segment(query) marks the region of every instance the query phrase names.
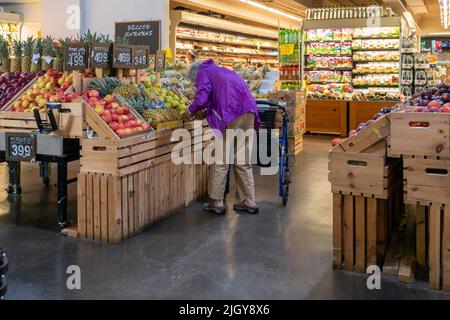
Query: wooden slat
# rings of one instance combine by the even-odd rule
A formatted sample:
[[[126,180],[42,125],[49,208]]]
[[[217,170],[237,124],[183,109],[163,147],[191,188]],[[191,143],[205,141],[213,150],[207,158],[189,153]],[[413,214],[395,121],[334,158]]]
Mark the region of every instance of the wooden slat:
[[[150,203],[149,220],[152,224],[155,219],[155,214],[156,202],[155,197],[157,196],[155,187],[157,178],[156,167],[153,167],[149,168],[149,180],[150,184],[149,191],[149,205]]]
[[[87,239],[94,240],[94,204],[93,175],[89,174],[87,175],[86,186],[87,199],[86,208],[86,229],[87,227],[86,235]]]
[[[417,211],[415,210],[415,206],[408,208],[408,221],[406,227],[404,239],[403,244],[404,245],[403,252],[399,267],[398,274],[398,278],[400,282],[407,283],[413,283],[415,278],[414,272],[415,268],[415,235],[416,221]]]
[[[343,241],[342,236],[343,238],[342,225],[342,196],[339,194],[333,194],[333,266],[336,268],[340,268],[342,265],[342,251]]]
[[[373,265],[377,265],[377,200],[374,198],[367,198],[367,233],[366,237],[367,251],[367,266]]]
[[[108,196],[109,228],[108,232],[109,242],[114,243],[119,243],[123,239],[122,230],[123,219],[122,194],[122,189],[119,178],[110,176],[108,179]]]
[[[100,193],[99,191],[100,196],[99,200],[100,204],[100,210],[99,214],[100,220],[100,231],[99,229],[100,236],[100,240],[103,242],[108,242],[108,200],[109,202],[108,195],[108,176],[107,176],[101,175],[103,176],[99,176],[100,180]]]
[[[355,261],[355,268],[356,272],[361,273],[365,273],[366,253],[366,218],[365,197],[356,196],[355,199]]]
[[[382,258],[386,254],[387,238],[387,212],[388,210],[387,205],[387,200],[377,199],[377,253],[378,257],[377,260],[382,260]]]
[[[135,217],[134,196],[134,178],[133,174],[129,174],[131,175],[128,175],[128,200],[127,198],[128,204],[128,215],[129,231],[129,235],[132,236],[135,234]]]
[[[344,195],[344,256],[344,267],[346,271],[353,271],[354,265],[354,201],[353,196]]]
[[[122,235],[125,240],[129,237],[129,226],[128,211],[129,213],[128,196],[129,192],[128,187],[128,177],[126,176],[121,178],[120,177],[121,182],[122,198],[121,203],[122,201]]]
[[[425,266],[426,264],[426,208],[423,206],[417,206],[416,209],[416,257],[417,263],[421,266]]]
[[[440,266],[441,260],[440,258],[441,254],[441,208],[438,206],[431,206],[430,211],[430,215],[429,222],[430,220],[429,239],[429,282],[430,288],[437,290],[441,289],[440,288]]]
[[[100,241],[101,239],[101,224],[100,226],[101,220],[100,222],[101,212],[100,208],[101,206],[101,201],[98,200],[101,198],[100,189],[100,176],[98,175],[93,175],[93,189],[94,193],[93,195],[94,199],[93,203],[94,231],[94,240],[96,240]]]
[[[450,292],[450,208],[445,208],[444,214],[444,218],[443,222],[444,224],[443,233],[444,231],[443,238],[443,255],[442,259],[443,269],[443,290],[449,292]]]
[[[146,169],[144,175],[144,194],[142,195],[144,198],[144,217],[145,225],[148,225],[150,222],[150,204],[149,200],[150,200],[149,196],[150,182],[151,177],[149,176],[150,174],[150,169]]]
[[[77,187],[77,204],[78,206],[77,211],[78,229],[79,235],[83,238],[87,238],[86,229],[86,205],[87,201],[86,186],[86,179],[87,179],[85,174],[78,174]]]

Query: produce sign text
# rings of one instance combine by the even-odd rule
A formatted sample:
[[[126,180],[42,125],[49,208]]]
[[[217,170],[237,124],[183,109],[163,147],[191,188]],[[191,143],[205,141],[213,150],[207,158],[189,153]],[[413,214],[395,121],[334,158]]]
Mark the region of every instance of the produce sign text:
[[[146,46],[149,50],[149,54],[156,54],[156,51],[160,49],[160,35],[161,23],[160,19],[155,21],[151,21],[119,22],[115,24],[115,35],[121,37],[127,38],[129,45],[139,45]]]
[[[140,69],[140,68],[144,69],[148,67],[148,50],[146,47],[142,47],[136,46],[133,50],[133,64],[136,69]]]
[[[86,45],[78,44],[68,44],[65,48],[64,65],[65,63],[65,71],[80,70],[85,70],[88,66],[88,48]]]
[[[111,64],[111,49],[110,45],[100,44],[93,44],[91,48],[91,67],[94,68],[109,68]]]
[[[127,45],[114,45],[113,48],[113,68],[129,69],[133,68],[132,54],[133,52],[132,47]]]
[[[9,161],[31,161],[35,158],[36,154],[35,145],[35,139],[32,135],[25,133],[6,133],[6,153],[5,158]]]

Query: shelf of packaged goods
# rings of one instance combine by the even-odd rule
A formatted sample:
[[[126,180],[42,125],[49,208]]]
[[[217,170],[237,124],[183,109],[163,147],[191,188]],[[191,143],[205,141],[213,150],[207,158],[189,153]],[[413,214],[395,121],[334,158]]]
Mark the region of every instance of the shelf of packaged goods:
[[[212,50],[196,49],[197,52],[204,52],[220,54],[227,55],[233,55],[252,56],[265,57],[278,58],[278,54],[268,54],[254,53],[234,52],[220,51],[216,50]],[[178,48],[176,49],[178,50],[185,51],[190,49]]]
[[[361,89],[368,88],[398,88],[399,86],[399,84],[395,84],[381,85],[357,85],[353,84],[353,87],[357,89],[363,88]]]
[[[351,71],[354,69],[350,68],[323,68],[319,67],[317,68],[305,68],[305,71]]]
[[[210,39],[204,38],[200,38],[193,36],[178,36],[177,34],[177,40],[194,41],[206,43],[223,44],[237,46],[255,47],[256,48],[272,50],[278,50],[278,46],[272,46],[260,45],[252,43],[237,42],[225,41]]]
[[[359,49],[353,48],[352,50],[355,52],[372,52],[393,51],[399,51],[399,48],[381,48],[369,49],[363,48]]]
[[[323,85],[330,84],[337,84],[350,85],[353,83],[349,82],[335,81],[319,81],[309,82],[307,81],[306,85],[323,84]]]
[[[389,62],[390,64],[390,62],[394,63],[395,62],[399,63],[401,61],[399,60],[357,60],[353,59],[353,62],[356,63],[364,63],[377,62],[381,62],[379,63],[383,62],[383,63],[385,62]]]
[[[281,79],[278,81],[283,82],[299,82],[302,80],[298,79],[294,79],[288,80],[290,79]]]
[[[312,56],[329,57],[353,57],[353,54],[310,54],[306,53],[305,56]]]
[[[353,69],[353,74],[354,76],[369,75],[398,75],[399,73],[399,71],[385,72],[358,72],[354,70]]]
[[[344,40],[340,39],[342,40],[305,40],[304,43],[341,43],[352,42],[352,39]]]
[[[388,37],[376,36],[378,37],[353,37],[353,40],[385,40],[383,39],[390,40],[399,40],[399,36],[395,37],[394,36]]]

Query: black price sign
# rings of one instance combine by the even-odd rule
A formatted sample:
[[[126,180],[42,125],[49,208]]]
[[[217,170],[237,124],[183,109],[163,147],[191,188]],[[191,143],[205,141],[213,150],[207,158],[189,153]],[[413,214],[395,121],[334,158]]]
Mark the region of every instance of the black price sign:
[[[147,68],[149,64],[148,59],[148,50],[146,47],[142,46],[135,46],[133,49],[133,64],[136,69],[143,69]]]
[[[8,161],[31,161],[35,159],[36,153],[36,141],[34,136],[30,134],[24,133],[6,133],[6,150],[5,159]]]
[[[110,68],[111,66],[111,45],[107,44],[92,44],[91,47],[91,55],[90,66],[93,68]]]
[[[160,50],[161,44],[161,20],[156,20],[154,21],[142,21],[120,22],[115,23],[115,36],[123,37],[127,39],[129,44],[132,45],[146,46],[149,50],[149,54],[156,54],[156,50]]]
[[[83,44],[70,43],[65,46],[64,63],[64,67],[65,71],[82,70],[88,68],[88,46]]]
[[[114,43],[113,48],[113,68],[126,69],[132,69],[133,67],[133,60],[132,62],[133,54],[133,50],[132,46],[126,45],[115,45]]]

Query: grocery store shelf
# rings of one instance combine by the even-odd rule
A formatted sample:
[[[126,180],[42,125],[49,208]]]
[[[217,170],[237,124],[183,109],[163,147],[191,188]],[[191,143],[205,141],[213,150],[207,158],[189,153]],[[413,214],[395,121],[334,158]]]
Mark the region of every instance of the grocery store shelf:
[[[384,48],[368,49],[359,49],[353,48],[353,51],[356,52],[369,52],[374,51],[372,52],[389,51],[399,51],[399,48]]]
[[[313,56],[330,57],[353,57],[353,54],[310,54],[306,53],[305,56]]]
[[[401,61],[399,60],[354,60],[355,63],[361,63],[378,62],[395,62],[399,63]]]
[[[380,37],[354,37],[353,40],[399,40],[399,36],[395,37],[382,37],[378,36]]]
[[[353,75],[355,76],[368,75],[398,75],[399,73],[399,71],[395,72],[359,72],[353,71]]]
[[[274,58],[278,58],[278,54],[268,54],[254,53],[234,52],[223,51],[215,50],[210,50],[198,49],[195,51],[202,52],[206,52],[220,54],[235,55],[250,56],[269,57]],[[181,48],[177,48],[177,52],[178,50],[183,51],[187,51],[188,49]]]
[[[305,68],[305,71],[353,71],[353,68],[330,68],[321,67],[317,68]]]
[[[352,40],[305,40],[304,43],[341,43],[352,42]]]
[[[397,88],[401,85],[400,84],[382,85],[357,85],[353,84],[353,87],[356,88],[388,88]]]
[[[258,48],[263,49],[274,50],[278,50],[278,46],[259,46],[256,44],[251,44],[240,42],[223,41],[210,39],[196,37],[194,36],[184,36],[177,35],[177,40],[195,41],[200,42],[218,44],[222,44],[238,46],[242,46]]]
[[[307,85],[318,84],[353,84],[350,82],[334,81],[315,81],[311,82],[307,81]]]

